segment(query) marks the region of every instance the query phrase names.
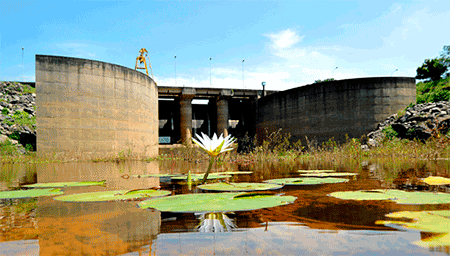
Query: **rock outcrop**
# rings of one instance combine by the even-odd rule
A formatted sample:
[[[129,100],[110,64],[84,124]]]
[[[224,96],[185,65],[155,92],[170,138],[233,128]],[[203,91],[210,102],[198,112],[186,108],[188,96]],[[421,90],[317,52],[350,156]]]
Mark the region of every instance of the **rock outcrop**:
[[[36,150],[36,123],[35,118],[36,112],[35,107],[36,95],[30,86],[15,82],[0,82],[0,143],[4,143],[6,140],[10,140],[14,144],[18,146],[20,152],[25,152],[24,148],[31,150]]]
[[[397,137],[404,139],[409,139],[411,140],[416,139],[424,141],[439,133],[445,135],[449,132],[450,126],[450,101],[439,101],[441,102],[419,104],[408,108],[401,115],[395,114],[389,117],[383,122],[378,125],[376,130],[370,132],[367,136],[367,145],[372,147],[378,145],[380,141],[386,137],[386,133],[382,131],[386,129],[396,134]]]

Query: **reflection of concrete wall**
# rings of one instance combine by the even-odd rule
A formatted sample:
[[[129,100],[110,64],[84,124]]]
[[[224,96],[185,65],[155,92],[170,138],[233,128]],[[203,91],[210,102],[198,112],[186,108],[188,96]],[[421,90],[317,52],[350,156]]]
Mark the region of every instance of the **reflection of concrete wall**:
[[[408,104],[416,101],[415,79],[406,77],[379,77],[375,78],[365,78],[334,81],[308,85],[276,93],[260,99],[258,103],[256,127],[258,138],[263,138],[265,128],[270,133],[282,128],[283,132],[291,134],[294,142],[307,136],[311,140],[322,142],[334,137],[337,141],[343,141],[346,133],[351,138],[358,138],[374,129],[382,121],[390,115],[405,108]]]
[[[145,209],[140,209],[135,206],[137,202],[111,202],[89,203],[72,203],[56,201],[48,197],[38,198],[38,202],[36,216],[39,235],[39,249],[40,255],[120,255],[137,250],[141,247],[149,244],[155,239],[159,232],[161,224],[161,216],[159,211],[152,211]]]
[[[39,156],[47,156],[56,153],[64,153],[72,155],[94,156],[116,156],[122,151],[148,157],[157,155],[158,133],[158,93],[157,86],[151,78],[140,72],[122,66],[91,60],[54,56],[36,55],[37,125],[37,151]]]

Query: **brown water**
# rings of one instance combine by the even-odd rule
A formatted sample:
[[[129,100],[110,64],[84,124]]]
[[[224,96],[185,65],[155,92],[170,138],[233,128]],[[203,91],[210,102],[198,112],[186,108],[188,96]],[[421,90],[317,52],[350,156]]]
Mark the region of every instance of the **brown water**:
[[[199,232],[199,215],[191,214],[162,213],[158,211],[136,208],[137,202],[70,203],[55,201],[50,197],[2,202],[0,216],[0,255],[6,255],[372,255],[377,254],[394,255],[449,255],[449,247],[422,248],[412,243],[435,234],[406,230],[399,230],[381,225],[376,225],[374,221],[386,219],[385,215],[394,211],[411,210],[450,209],[443,206],[405,206],[383,201],[346,201],[327,196],[331,192],[338,191],[382,188],[393,184],[386,182],[376,163],[366,163],[353,169],[340,171],[361,172],[358,176],[347,183],[309,186],[285,186],[280,192],[298,197],[294,204],[252,211],[226,213],[235,227],[232,232],[212,233]],[[133,178],[132,175],[145,174],[201,172],[206,169],[206,163],[165,161],[161,162],[89,163],[62,163],[23,165],[0,165],[0,188],[5,189],[38,182],[107,180],[106,187],[97,186],[77,188],[64,188],[65,194],[112,190],[145,188],[158,186],[175,194],[188,193],[202,193],[197,188],[190,192],[185,185],[180,185],[155,178]],[[254,174],[233,176],[229,181],[240,182],[259,182],[267,179],[299,176],[296,170],[308,168],[304,165],[290,165],[281,162],[262,165],[245,163],[215,166],[214,171],[251,170]],[[433,163],[421,170],[405,170],[395,182],[400,186],[411,186],[411,176],[430,171],[434,173],[438,169]],[[22,208],[27,207],[32,211],[18,211],[18,203]]]

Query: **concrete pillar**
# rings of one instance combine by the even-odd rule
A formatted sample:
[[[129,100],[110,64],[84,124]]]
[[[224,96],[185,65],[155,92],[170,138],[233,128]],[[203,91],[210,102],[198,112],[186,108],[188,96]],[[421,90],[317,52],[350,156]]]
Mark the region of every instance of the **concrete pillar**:
[[[180,97],[180,127],[181,143],[189,145],[193,142],[191,142],[192,132],[192,106],[191,102],[194,97],[196,92],[194,88],[184,88]]]
[[[229,113],[228,100],[232,95],[233,94],[232,90],[228,89],[225,89],[221,91],[220,95],[217,99],[217,132],[219,137],[222,132],[224,136],[224,137],[228,136],[228,121]]]

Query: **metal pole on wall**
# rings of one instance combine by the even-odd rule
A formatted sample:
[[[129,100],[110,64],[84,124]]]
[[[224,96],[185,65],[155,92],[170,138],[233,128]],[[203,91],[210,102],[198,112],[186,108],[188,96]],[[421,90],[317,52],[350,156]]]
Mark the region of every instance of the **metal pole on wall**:
[[[24,47],[22,47],[22,82],[24,82],[24,59],[23,61],[24,57]]]
[[[332,73],[332,78],[334,78],[334,73],[337,68],[338,70],[338,66],[336,66]]]
[[[176,64],[176,55],[174,56],[175,68],[175,84],[177,87],[177,79]]]
[[[245,89],[244,76],[244,63],[245,59],[243,59],[242,62],[242,74],[243,86]]]
[[[212,79],[211,76],[212,78],[211,69],[212,71],[211,66],[211,58],[212,60],[211,56],[209,59],[210,67],[210,87],[212,87]]]
[[[262,84],[263,89],[262,96],[263,97],[265,97],[265,88],[266,82],[263,81]]]

